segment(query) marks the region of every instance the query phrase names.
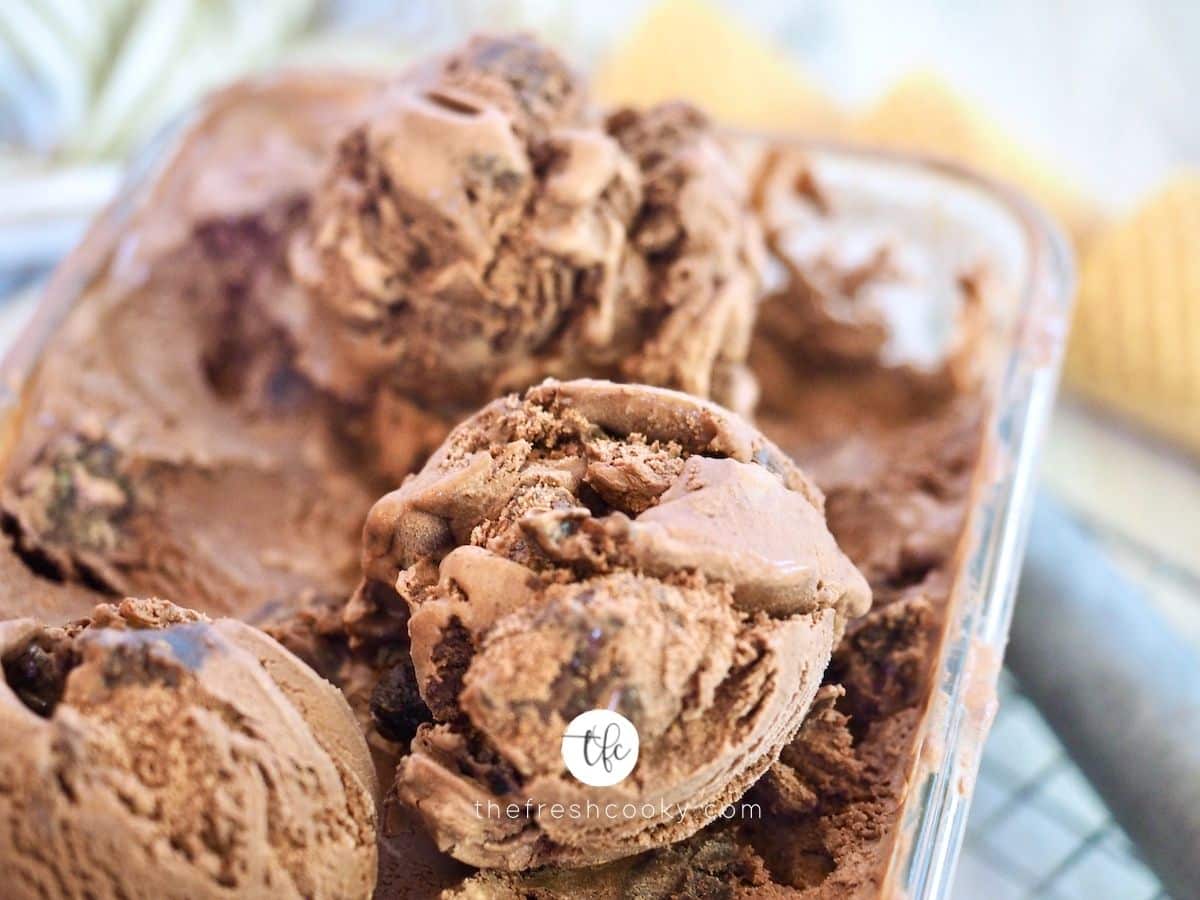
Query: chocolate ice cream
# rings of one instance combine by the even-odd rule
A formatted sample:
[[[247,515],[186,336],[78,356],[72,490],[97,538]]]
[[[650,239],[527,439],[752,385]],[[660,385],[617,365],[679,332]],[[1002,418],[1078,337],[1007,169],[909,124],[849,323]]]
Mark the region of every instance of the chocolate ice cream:
[[[331,402],[296,373],[290,341],[267,302],[288,290],[282,239],[303,212],[306,195],[341,123],[354,120],[372,82],[351,77],[294,78],[232,89],[216,99],[137,194],[110,210],[52,281],[42,305],[47,314],[76,306],[53,336],[27,389],[5,468],[2,520],[15,554],[34,571],[108,595],[162,594],[209,612],[251,616],[309,593],[342,593],[352,589],[357,573],[355,545],[364,513],[379,490],[363,485]],[[0,616],[34,613],[45,621],[60,621],[81,611],[66,598],[46,597],[54,605],[30,610],[27,591],[0,592]]]
[[[671,845],[601,865],[581,868],[550,866],[527,872],[481,871],[469,877],[442,876],[429,891],[393,891],[391,897],[439,897],[460,900],[667,900],[671,898],[775,898],[793,900],[837,900],[880,897],[900,830],[920,728],[934,685],[935,666],[951,593],[960,565],[956,556],[979,454],[981,425],[978,396],[931,400],[924,378],[875,369],[832,374],[796,360],[786,372],[762,370],[767,406],[788,411],[764,416],[764,427],[810,471],[825,493],[828,526],[846,552],[871,581],[872,610],[848,623],[800,729],[772,766],[726,817]],[[427,865],[415,853],[411,865]]]
[[[397,792],[424,819],[442,849],[472,865],[512,869],[603,861],[683,839],[711,820],[759,778],[800,725],[847,620],[868,610],[871,592],[825,528],[822,494],[778,449],[741,418],[687,395],[649,387],[578,381],[552,382],[495,402],[456,428],[421,472],[374,506],[364,532],[366,582],[346,613],[351,636],[369,644],[407,626],[416,685],[434,721],[421,725],[397,773]],[[595,707],[618,711],[638,728],[641,750],[633,776],[613,788],[591,789],[567,775],[559,752],[564,729],[574,717]],[[654,816],[555,817],[549,810],[588,803],[655,806]],[[523,806],[518,818],[487,817],[479,812],[489,804]]]
[[[748,214],[748,180],[731,162],[702,114],[686,105],[665,105],[643,112],[623,111],[602,122],[584,100],[584,88],[556,55],[528,38],[476,39],[440,63],[381,92],[363,124],[344,138],[315,198],[309,226],[292,247],[292,264],[313,302],[301,361],[318,382],[343,396],[358,397],[382,380],[389,394],[434,409],[468,412],[503,392],[553,376],[600,375],[679,388],[746,407],[754,395],[744,366],[763,260],[756,221]]]
[[[814,173],[808,157],[798,148],[779,146],[764,155],[753,193],[768,245],[782,277],[771,289],[762,307],[760,332],[786,344],[789,351],[821,365],[855,369],[874,365],[907,370],[908,376],[925,375],[932,386],[947,375],[968,376],[983,326],[982,280],[987,273],[979,266],[947,266],[936,250],[914,236],[901,215],[885,216],[830,195]]]
[[[52,338],[5,434],[0,551],[0,616],[65,621],[114,596],[155,593],[264,626],[344,690],[389,787],[401,752],[398,783],[384,807],[377,897],[878,897],[890,865],[930,700],[980,454],[986,396],[975,378],[988,269],[938,249],[914,220],[896,216],[872,185],[846,191],[788,146],[775,148],[761,169],[744,168],[704,116],[682,104],[600,113],[559,59],[527,38],[482,39],[396,79],[290,75],[234,88],[212,101],[140,189],[110,210],[51,283],[45,311],[76,307]],[[310,675],[290,658],[268,676],[252,661],[282,652],[244,625],[133,607],[83,628],[2,625],[12,770],[0,769],[0,860],[20,860],[15,883],[57,890],[83,877],[62,856],[136,895],[125,875],[157,890],[169,861],[181,890],[220,896],[230,876],[249,891],[348,894],[368,889],[367,836],[349,775],[337,774],[345,796],[329,801],[330,772],[369,770],[325,743],[346,734],[344,706],[317,721],[279,674]],[[610,705],[638,724],[643,753],[632,776],[613,788],[589,789],[562,772],[558,741],[571,712]],[[165,746],[218,702],[237,715],[203,728],[202,766],[227,747],[268,768],[234,773],[239,799],[202,820],[219,787],[176,776],[189,754],[145,755],[168,773],[143,785],[131,770],[134,749]],[[477,814],[474,801],[586,797],[691,800],[691,814],[610,820]],[[477,414],[414,476],[460,416],[548,377],[650,381],[749,411],[761,384],[754,428],[704,402],[650,389],[547,384]],[[251,712],[231,684],[257,684],[269,730],[238,737]],[[178,840],[154,843],[150,802],[172,823]],[[373,500],[400,485],[371,515],[361,590],[360,529]],[[148,635],[202,634],[206,656]],[[145,659],[149,681],[123,678],[125,659]],[[42,792],[46,816],[21,806],[27,791]],[[740,793],[737,816],[703,824]],[[67,813],[72,795],[90,827],[84,835]],[[151,737],[146,717],[173,714]],[[230,835],[269,822],[235,847]],[[345,870],[325,865],[336,844]]]
[[[355,538],[371,501],[419,465],[458,418],[508,389],[526,387],[548,374],[598,375],[670,385],[746,406],[755,394],[744,364],[755,307],[761,249],[745,176],[731,165],[707,121],[681,105],[617,114],[606,125],[585,101],[582,86],[554,53],[520,36],[475,39],[458,53],[392,81],[344,76],[284,77],[230,90],[213,101],[135,197],[110,211],[55,279],[46,303],[79,307],[54,337],[33,380],[3,486],[3,524],[16,553],[31,566],[108,594],[151,593],[184,598],[198,608],[264,622],[285,616],[305,602],[346,597],[356,580]]]
[[[126,600],[116,606],[98,606],[90,620],[53,628],[25,619],[0,623],[0,746],[0,857],[4,862],[4,895],[11,898],[72,897],[370,897],[376,878],[374,776],[362,737],[343,699],[334,688],[260,632],[233,620],[212,620],[159,600]]]

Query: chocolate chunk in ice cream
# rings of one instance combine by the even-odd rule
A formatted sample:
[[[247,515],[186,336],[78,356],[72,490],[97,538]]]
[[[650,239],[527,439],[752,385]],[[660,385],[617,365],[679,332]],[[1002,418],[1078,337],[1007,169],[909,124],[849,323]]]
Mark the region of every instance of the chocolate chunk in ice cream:
[[[396,773],[396,792],[421,816],[444,851],[473,865],[517,870],[550,863],[582,866],[683,839],[715,817],[760,776],[799,727],[847,619],[867,611],[871,591],[826,529],[821,492],[773,445],[741,418],[705,401],[668,390],[595,381],[550,382],[491,404],[456,428],[419,474],[375,505],[364,532],[364,584],[346,611],[350,637],[368,646],[407,626],[418,688],[433,721],[420,726]],[[627,716],[639,732],[640,754],[632,776],[600,792],[568,776],[559,752],[564,728],[575,716],[599,707]],[[654,815],[571,818],[548,812],[590,802],[654,806]],[[480,815],[488,803],[522,806],[517,818]]]
[[[376,880],[374,774],[362,736],[339,692],[261,632],[229,619],[215,620],[159,600],[129,600],[95,608],[92,618],[63,627],[42,626],[30,618],[0,623],[0,857],[5,863],[5,897],[92,896],[177,898],[252,896],[369,898]]]
[[[510,389],[526,387],[544,377],[604,376],[674,387],[748,408],[754,393],[744,366],[763,258],[758,227],[749,213],[748,180],[731,162],[704,116],[681,104],[618,113],[602,123],[584,100],[583,86],[556,55],[527,37],[475,38],[442,62],[383,91],[364,122],[344,138],[315,197],[308,227],[291,248],[293,270],[312,298],[311,325],[301,337],[302,363],[317,381],[343,396],[359,396],[381,380],[396,394],[429,408],[468,411]]]

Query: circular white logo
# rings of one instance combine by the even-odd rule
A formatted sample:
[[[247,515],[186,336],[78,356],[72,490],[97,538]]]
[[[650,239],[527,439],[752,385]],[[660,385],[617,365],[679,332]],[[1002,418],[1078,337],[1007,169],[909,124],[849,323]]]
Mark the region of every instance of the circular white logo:
[[[619,713],[605,709],[592,709],[577,716],[569,724],[563,734],[561,750],[564,763],[574,777],[587,785],[598,787],[612,786],[621,782],[631,773],[637,762],[639,750],[639,736],[633,723]]]

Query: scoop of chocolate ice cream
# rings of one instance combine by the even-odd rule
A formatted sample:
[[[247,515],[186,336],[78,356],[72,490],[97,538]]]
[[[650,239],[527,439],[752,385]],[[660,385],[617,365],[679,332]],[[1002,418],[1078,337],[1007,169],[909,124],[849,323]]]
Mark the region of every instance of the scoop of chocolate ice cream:
[[[364,122],[344,138],[315,197],[308,229],[291,246],[292,268],[311,296],[310,324],[301,336],[304,363],[317,381],[344,396],[358,396],[383,380],[391,392],[433,409],[464,411],[547,376],[603,375],[679,388],[745,405],[753,401],[752,381],[743,370],[762,258],[758,228],[749,213],[746,178],[731,163],[702,114],[681,104],[619,114],[602,124],[585,102],[582,86],[557,55],[526,36],[472,39],[463,49],[383,90]]]
[[[915,234],[902,209],[880,211],[877,203],[858,205],[852,191],[828,192],[821,169],[801,150],[783,145],[767,149],[755,179],[754,196],[772,258],[779,264],[781,279],[763,303],[760,332],[764,343],[775,342],[782,353],[821,365],[859,368],[876,365],[906,369],[910,375],[968,377],[974,369],[984,314],[981,281],[986,274],[976,259],[956,258],[936,241]]]
[[[20,619],[0,624],[0,855],[5,865],[4,896],[15,899],[54,896],[199,897],[370,897],[376,878],[374,775],[365,745],[345,702],[334,688],[264,634],[230,619],[215,620],[159,600],[126,600],[118,605],[97,607],[91,618],[59,629]]]
[[[551,382],[491,404],[455,429],[421,472],[375,505],[365,529],[364,584],[346,612],[350,633],[364,645],[386,640],[407,626],[417,686],[434,721],[421,725],[397,773],[397,793],[424,818],[442,849],[475,866],[519,869],[550,863],[581,866],[682,839],[714,818],[761,775],[802,722],[845,621],[869,608],[870,590],[826,529],[821,493],[783,454],[744,420],[709,403],[668,390],[595,381]],[[564,729],[576,715],[595,708],[614,709],[638,729],[641,755],[631,777],[611,788],[591,788],[567,775],[559,752]],[[591,801],[610,812],[593,817],[553,814]],[[518,816],[487,816],[488,803],[521,806]],[[628,802],[640,808],[634,817],[619,811]]]

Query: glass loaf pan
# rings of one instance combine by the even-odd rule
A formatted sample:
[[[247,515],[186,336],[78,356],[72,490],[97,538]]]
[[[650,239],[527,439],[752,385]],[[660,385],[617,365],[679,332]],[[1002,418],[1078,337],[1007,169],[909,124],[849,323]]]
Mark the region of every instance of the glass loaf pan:
[[[978,467],[967,527],[958,549],[959,563],[934,676],[910,768],[901,822],[894,839],[884,893],[912,898],[948,898],[982,747],[994,709],[997,676],[1007,637],[1032,503],[1035,462],[1055,393],[1073,291],[1072,261],[1061,236],[1042,213],[1018,193],[947,162],[926,157],[834,144],[738,133],[733,140],[751,154],[765,144],[787,142],[806,152],[824,189],[844,207],[902,215],[918,239],[931,243],[945,260],[960,259],[964,249],[985,249],[992,262],[993,289],[987,293],[989,327],[983,366],[988,402],[983,459]],[[203,117],[203,107],[168,128],[135,161],[118,196],[96,220],[85,239],[50,280],[30,321],[0,366],[0,464],[5,464],[22,414],[20,397],[50,337],[90,284],[110,264],[124,227],[147,200],[155,174],[167,164],[191,122]]]

